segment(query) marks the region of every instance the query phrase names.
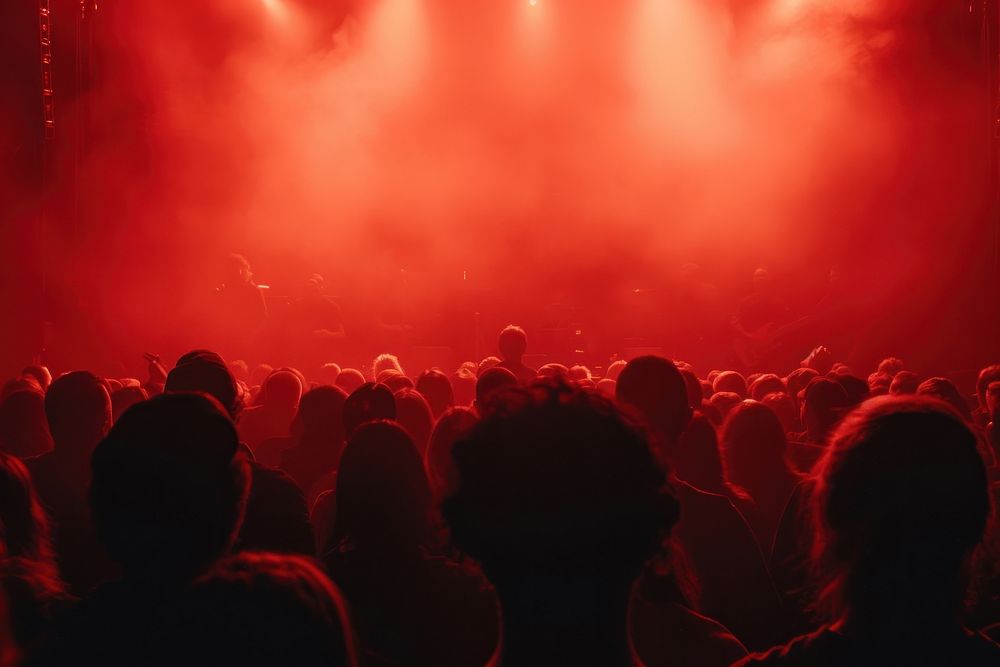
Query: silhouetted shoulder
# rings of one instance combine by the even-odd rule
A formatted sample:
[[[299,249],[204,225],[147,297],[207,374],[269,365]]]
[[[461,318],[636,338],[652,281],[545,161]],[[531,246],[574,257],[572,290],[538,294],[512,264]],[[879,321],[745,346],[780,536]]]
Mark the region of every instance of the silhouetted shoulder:
[[[1000,664],[1000,646],[981,634],[965,630],[950,642],[934,644],[934,649],[915,653],[912,647],[872,646],[853,641],[828,627],[824,627],[812,633],[798,637],[785,645],[773,648],[766,652],[752,655],[737,663],[733,667],[767,666],[772,667],[828,667],[900,665],[928,667],[988,667]]]
[[[734,664],[733,667],[750,667],[759,665],[791,667],[796,666],[807,667],[820,667],[840,665],[846,665],[845,659],[847,654],[844,637],[825,627],[812,633],[795,638],[786,645],[775,647],[765,652],[753,654]]]

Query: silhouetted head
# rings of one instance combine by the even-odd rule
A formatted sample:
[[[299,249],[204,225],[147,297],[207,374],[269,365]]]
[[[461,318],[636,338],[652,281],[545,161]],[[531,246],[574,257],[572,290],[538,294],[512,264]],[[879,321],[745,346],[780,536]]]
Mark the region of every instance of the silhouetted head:
[[[424,459],[425,469],[434,497],[440,500],[455,489],[457,485],[457,473],[454,466],[452,451],[455,443],[467,436],[478,421],[478,417],[473,410],[462,407],[454,407],[448,409],[439,419],[434,428]]]
[[[894,376],[889,389],[889,393],[893,395],[901,395],[916,394],[918,388],[920,383],[919,377],[911,371],[901,370]]]
[[[794,399],[787,392],[774,392],[764,396],[761,402],[776,414],[786,434],[800,431],[801,427],[799,410]]]
[[[482,564],[484,571],[502,595],[507,584],[526,585],[526,577],[542,582],[548,577],[578,577],[609,589],[626,588],[637,577],[645,563],[659,552],[678,516],[678,504],[665,489],[665,475],[653,455],[643,434],[622,416],[612,403],[595,393],[561,384],[538,384],[504,393],[504,403],[476,426],[468,437],[456,444],[453,453],[459,480],[458,489],[441,507],[456,545]]]
[[[39,455],[51,450],[53,446],[47,422],[43,395],[38,391],[30,390],[14,391],[0,400],[0,451],[22,458]]]
[[[877,371],[879,374],[888,376],[890,378],[894,377],[897,373],[905,369],[905,363],[900,359],[893,357],[889,357],[884,359],[878,364]]]
[[[43,392],[47,390],[53,379],[51,373],[47,367],[42,365],[28,365],[21,371],[21,375],[25,376],[29,376],[35,379]]]
[[[397,408],[397,415],[396,420],[410,436],[420,455],[424,456],[434,425],[434,417],[426,400],[416,389],[404,389],[394,394]]]
[[[811,380],[819,376],[819,373],[810,368],[798,368],[789,373],[785,380],[788,393],[797,398],[800,394],[808,385]]]
[[[618,378],[627,365],[627,361],[619,359],[610,364],[605,375],[606,378],[617,381]]]
[[[388,370],[393,370],[404,376],[405,374],[397,356],[389,353],[384,353],[377,356],[373,362],[373,377],[377,377],[382,372]]]
[[[941,377],[934,377],[921,382],[917,389],[917,394],[923,396],[929,396],[946,402],[968,422],[972,419],[971,411],[968,404],[957,387],[951,380]]]
[[[141,387],[127,386],[113,392],[111,396],[113,419],[115,421],[130,407],[135,404],[146,400],[148,397],[146,390]]]
[[[413,389],[415,386],[414,382],[408,377],[395,372],[380,382],[387,386],[394,393],[409,389]]]
[[[391,390],[386,385],[371,383],[365,383],[349,395],[345,401],[343,413],[345,435],[349,439],[358,427],[367,422],[382,420],[395,420],[397,412],[396,402]]]
[[[335,384],[342,389],[349,395],[365,383],[364,375],[359,370],[351,368],[345,368],[339,374],[336,380]]]
[[[580,383],[581,382],[585,382],[592,381],[592,372],[586,366],[577,364],[569,368],[568,377],[571,381]]]
[[[494,367],[501,363],[503,361],[499,357],[493,356],[486,357],[477,365],[476,374],[478,376],[482,375],[485,371]]]
[[[787,391],[784,381],[775,374],[762,374],[755,379],[751,384],[749,388],[749,395],[753,400],[762,401],[765,396],[772,393],[779,393]]]
[[[991,383],[1000,381],[1000,364],[988,366],[982,369],[978,376],[976,386],[977,397],[980,411],[988,411],[987,396],[987,389]]]
[[[619,405],[634,412],[652,433],[658,446],[670,448],[675,444],[691,419],[692,410],[688,402],[687,387],[682,376],[671,360],[654,356],[644,356],[631,360],[619,376],[616,388],[616,399]]]
[[[596,384],[595,389],[603,396],[613,400],[615,397],[617,386],[617,382],[608,378],[601,378]]]
[[[244,256],[235,253],[229,255],[226,259],[223,265],[224,281],[226,283],[242,284],[249,283],[252,278],[251,266]]]
[[[724,371],[717,376],[713,382],[713,388],[715,393],[724,392],[729,392],[737,394],[742,398],[747,398],[747,386],[745,378],[739,373],[735,371]]]
[[[733,408],[741,403],[743,399],[738,394],[731,392],[720,392],[712,395],[708,403],[717,410],[721,420],[724,420],[728,414]]]
[[[831,430],[839,422],[849,405],[849,400],[846,392],[840,383],[824,377],[813,378],[805,390],[801,410],[802,422],[810,439],[814,442],[825,442]]]
[[[301,443],[307,446],[328,446],[340,449],[345,441],[344,411],[347,395],[342,389],[332,386],[320,386],[306,392],[299,403],[298,410],[292,427],[299,437]]]
[[[168,374],[165,386],[165,392],[201,392],[213,397],[223,406],[232,419],[236,419],[243,407],[242,399],[236,381],[222,357],[215,353],[205,350],[196,350],[180,357],[176,365]]]
[[[39,501],[27,469],[17,458],[0,452],[0,539],[0,547],[4,558],[20,558],[30,561],[45,563],[51,562],[53,558],[50,540],[49,525],[46,514]]]
[[[753,493],[775,481],[776,474],[788,469],[786,459],[787,441],[785,431],[775,413],[763,403],[747,399],[733,408],[726,417],[720,439],[720,451],[725,477],[729,483],[746,489]]]
[[[91,505],[100,536],[111,556],[123,566],[126,576],[137,573],[191,577],[229,550],[241,521],[249,485],[248,466],[240,451],[239,440],[231,420],[216,400],[204,394],[165,394],[136,405],[126,411],[95,450],[92,459]]]
[[[816,477],[812,498],[814,529],[813,559],[818,573],[825,576],[824,600],[836,615],[867,609],[878,613],[882,605],[898,604],[900,609],[911,611],[942,605],[945,610],[957,610],[961,596],[960,577],[964,561],[982,539],[991,507],[985,468],[977,448],[976,438],[957,413],[946,404],[928,397],[876,397],[851,413],[837,429],[824,456],[813,471]]]
[[[45,397],[45,411],[56,451],[69,455],[89,456],[92,450],[110,428],[112,420],[112,410],[110,396],[103,381],[94,374],[84,371],[73,371],[54,380]]]
[[[424,397],[431,408],[433,414],[436,418],[455,403],[454,395],[451,383],[447,376],[438,369],[424,371],[417,379],[416,388]]]
[[[483,372],[479,377],[476,384],[476,406],[480,413],[489,408],[491,397],[504,389],[518,386],[517,377],[509,370],[499,367],[493,367]]]
[[[511,324],[504,328],[500,333],[498,339],[498,349],[503,360],[516,363],[520,362],[527,349],[527,337],[525,332],[521,327]]]
[[[311,561],[299,556],[264,553],[242,553],[223,560],[192,584],[180,607],[181,630],[173,636],[171,649],[177,656],[172,664],[212,667],[225,664],[245,667],[281,667],[288,665],[307,667],[352,667],[357,664],[357,647],[342,593]]]
[[[553,378],[568,379],[569,375],[569,369],[565,365],[557,363],[548,363],[539,368],[536,375],[540,378]]]
[[[847,395],[848,407],[854,407],[861,404],[871,396],[869,385],[867,381],[861,378],[846,373],[834,374],[831,378],[840,384],[844,389]]]
[[[420,547],[430,535],[431,494],[421,458],[410,437],[403,428],[394,422],[379,421],[362,424],[350,439],[341,457],[336,484],[336,515],[333,537],[344,549],[352,545],[407,549]]]
[[[262,387],[258,402],[266,408],[285,411],[290,411],[295,409],[302,395],[303,386],[298,376],[290,370],[277,370],[266,379]]]

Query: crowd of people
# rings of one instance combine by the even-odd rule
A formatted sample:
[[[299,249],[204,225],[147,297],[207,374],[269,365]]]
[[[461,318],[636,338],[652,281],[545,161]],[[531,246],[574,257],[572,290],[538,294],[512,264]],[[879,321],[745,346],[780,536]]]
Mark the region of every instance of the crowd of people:
[[[981,666],[1000,666],[1000,537],[992,530],[1000,477],[1000,364],[982,369],[973,396],[945,377],[923,377],[893,357],[870,373],[856,373],[820,346],[787,375],[698,369],[655,355],[613,362],[598,378],[586,366],[526,366],[527,334],[513,325],[499,332],[497,355],[449,369],[406,370],[394,354],[379,355],[368,368],[252,368],[204,349],[182,355],[170,369],[151,358],[148,378],[104,378],[80,369],[54,375],[34,365],[4,384],[0,398],[0,665],[363,665],[408,667],[573,665]]]

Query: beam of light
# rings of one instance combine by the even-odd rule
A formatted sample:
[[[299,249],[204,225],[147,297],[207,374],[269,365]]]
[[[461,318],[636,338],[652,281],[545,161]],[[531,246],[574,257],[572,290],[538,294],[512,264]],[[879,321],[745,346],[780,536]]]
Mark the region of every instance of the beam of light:
[[[290,14],[289,9],[283,0],[261,0],[261,3],[265,10],[274,20],[283,22],[288,20]]]

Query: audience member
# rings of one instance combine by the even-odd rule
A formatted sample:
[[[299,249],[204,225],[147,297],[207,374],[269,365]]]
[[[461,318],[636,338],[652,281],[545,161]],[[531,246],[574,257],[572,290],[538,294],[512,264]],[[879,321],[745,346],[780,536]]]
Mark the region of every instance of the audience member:
[[[255,460],[264,465],[277,466],[280,460],[280,450],[276,451],[273,447],[260,448],[261,443],[270,438],[282,438],[287,437],[303,391],[302,383],[296,374],[288,370],[277,370],[266,379],[257,398],[257,405],[248,408],[241,413],[237,426],[242,441],[253,450]]]
[[[343,591],[350,605],[361,641],[365,648],[391,664],[413,666],[486,664],[496,641],[496,615],[494,598],[477,578],[441,559],[428,556],[426,549],[433,537],[431,518],[431,492],[419,453],[407,433],[393,422],[379,421],[361,425],[351,437],[341,459],[337,483],[333,547],[324,557],[329,573]]]
[[[678,515],[677,501],[665,491],[665,476],[648,448],[645,438],[620,416],[611,403],[592,393],[563,386],[536,385],[524,391],[503,393],[504,408],[489,415],[453,450],[460,480],[457,491],[444,504],[443,511],[457,546],[480,563],[498,593],[503,627],[493,665],[636,665],[628,629],[628,609],[632,587],[647,562],[660,552]]]
[[[518,381],[515,375],[505,368],[497,367],[488,369],[479,376],[476,385],[476,395],[474,407],[481,416],[489,411],[491,397],[503,390],[517,385]]]
[[[0,593],[6,600],[12,641],[21,652],[29,654],[39,648],[52,621],[67,608],[72,599],[60,578],[50,538],[48,521],[38,499],[27,470],[17,458],[0,452],[0,553]]]
[[[223,560],[195,581],[178,605],[178,631],[167,648],[171,664],[198,667],[216,667],[220,665],[239,665],[243,667],[281,667],[288,665],[307,667],[354,667],[359,664],[359,649],[348,617],[347,606],[340,592],[316,566],[302,557],[261,553],[243,553]]]
[[[727,416],[720,440],[721,458],[727,486],[733,496],[746,501],[740,505],[764,552],[769,554],[780,518],[793,489],[800,480],[799,474],[793,469],[787,459],[788,445],[784,430],[775,413],[762,403],[747,400],[735,407]]]
[[[100,546],[92,524],[86,499],[91,480],[91,455],[98,442],[103,439],[111,425],[112,413],[110,397],[103,381],[89,372],[73,371],[54,380],[45,397],[45,410],[54,446],[52,451],[26,462],[39,497],[52,523],[54,544],[60,573],[75,595],[83,595],[113,574],[115,570]]]
[[[252,459],[252,451],[243,444],[250,459],[251,484],[245,515],[235,546],[239,550],[310,554],[315,552],[315,540],[304,495],[292,479],[282,471],[262,465]],[[225,363],[218,354],[203,350],[197,350],[182,356],[167,377],[166,392],[202,392],[216,399],[225,408],[231,419],[238,420],[242,409],[242,403],[236,382]]]
[[[727,497],[705,492],[675,478],[673,484],[684,511],[674,533],[700,589],[697,610],[721,622],[749,647],[754,648],[774,642],[774,637],[781,637],[779,600],[766,567],[763,553],[745,519]],[[676,447],[692,416],[683,379],[673,362],[659,357],[647,356],[631,360],[619,377],[617,388],[617,403],[635,415],[649,431],[652,445],[662,460],[671,467]]]
[[[385,420],[395,420],[397,413],[397,407],[395,399],[390,389],[384,385],[372,383],[366,383],[347,396],[344,406],[343,413],[345,435],[349,439],[357,428],[370,421]]]
[[[281,468],[292,477],[301,489],[312,499],[320,492],[333,486],[332,476],[335,472],[345,441],[343,414],[347,396],[342,389],[332,386],[321,386],[307,392],[301,399],[293,426],[293,434],[288,445],[281,453]],[[321,489],[313,488],[320,480],[327,480]]]
[[[527,349],[527,335],[521,327],[514,325],[509,325],[500,332],[498,339],[498,347],[502,360],[497,366],[510,371],[521,385],[529,383],[537,377],[537,372],[523,363],[523,357]]]
[[[90,500],[101,538],[112,558],[122,566],[122,579],[104,585],[80,604],[60,625],[53,641],[41,651],[40,665],[86,664],[119,665],[154,664],[171,641],[170,630],[171,611],[183,586],[206,570],[232,546],[242,518],[248,491],[248,468],[233,424],[215,399],[196,394],[167,394],[136,405],[124,414],[94,451]]]
[[[1000,664],[1000,646],[961,626],[959,609],[969,577],[970,555],[982,541],[992,507],[984,464],[977,450],[976,437],[953,409],[938,400],[911,396],[873,399],[850,415],[838,429],[817,471],[811,499],[813,522],[813,559],[822,609],[828,614],[829,624],[782,647],[746,659],[739,665],[961,665],[971,667]]]
[[[426,399],[436,420],[447,410],[455,404],[455,398],[452,386],[447,375],[436,369],[432,369],[423,372],[418,378],[415,387],[418,392]]]

